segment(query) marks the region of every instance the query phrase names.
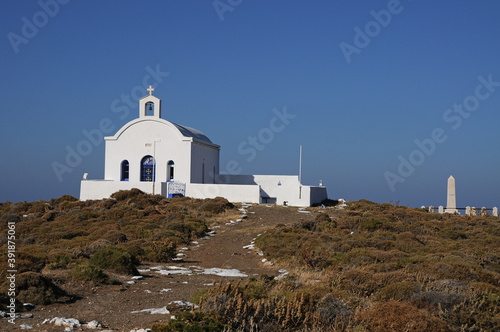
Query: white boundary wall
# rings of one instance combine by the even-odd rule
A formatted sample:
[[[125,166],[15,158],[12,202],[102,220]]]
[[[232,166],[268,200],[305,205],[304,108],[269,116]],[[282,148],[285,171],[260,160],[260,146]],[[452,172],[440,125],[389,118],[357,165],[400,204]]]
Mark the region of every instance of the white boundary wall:
[[[260,187],[257,185],[244,185],[222,184],[200,184],[188,183],[186,186],[186,196],[196,198],[208,198],[223,197],[232,202],[260,203]]]
[[[99,199],[108,198],[114,193],[120,190],[129,190],[133,188],[137,188],[146,193],[153,193],[153,182],[135,182],[123,181],[101,180],[82,180],[81,183],[80,196],[80,200],[95,200]],[[156,181],[155,186],[155,193],[159,194],[161,191],[161,183]]]
[[[214,198],[219,196],[227,199],[232,202],[243,202],[259,204],[265,202],[266,198],[275,199],[275,203],[279,205],[286,205],[305,207],[318,203],[327,198],[327,192],[325,187],[309,186],[301,185],[298,180],[298,176],[262,175],[240,175],[236,176],[222,175],[217,175],[218,184],[186,183],[186,196],[196,198]],[[147,193],[153,193],[153,182],[118,181],[106,180],[81,180],[81,186],[80,199],[83,200],[109,198],[111,194],[120,190],[128,190],[132,188],[137,188]],[[155,194],[166,194],[166,182],[157,182],[155,184]],[[229,180],[231,183],[223,183]]]

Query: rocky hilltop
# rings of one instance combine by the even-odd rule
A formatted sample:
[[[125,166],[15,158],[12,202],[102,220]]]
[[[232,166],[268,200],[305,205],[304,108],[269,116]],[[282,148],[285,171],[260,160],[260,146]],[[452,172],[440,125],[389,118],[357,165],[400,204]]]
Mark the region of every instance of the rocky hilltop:
[[[298,209],[294,207],[234,205],[221,198],[202,200],[183,198],[169,199],[132,190],[115,193],[111,199],[95,201],[80,201],[70,196],[40,202],[0,203],[0,240],[2,244],[0,309],[5,317],[0,320],[1,331],[17,331],[22,327],[36,331],[96,330],[211,331],[227,330],[254,331],[330,331],[475,331],[500,329],[500,296],[499,287],[500,265],[498,218],[483,216],[468,217],[433,213],[386,203],[378,204],[364,200],[340,206],[327,202],[321,207]],[[15,283],[10,277],[9,254],[15,258]],[[16,313],[14,319],[9,316],[11,299],[15,299]],[[9,236],[14,235],[15,251],[9,250]],[[13,284],[15,296],[9,295]]]

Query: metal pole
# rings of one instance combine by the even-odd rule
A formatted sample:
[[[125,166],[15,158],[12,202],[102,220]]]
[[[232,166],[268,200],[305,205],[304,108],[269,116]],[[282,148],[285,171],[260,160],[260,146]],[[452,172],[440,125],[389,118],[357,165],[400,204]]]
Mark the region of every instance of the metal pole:
[[[161,139],[154,139],[154,146],[153,157],[154,161],[153,174],[153,196],[155,193],[155,187],[156,177],[155,179],[156,173],[156,142],[161,142]]]
[[[156,162],[155,152],[156,142],[156,138],[153,143],[154,147],[153,156],[153,163],[154,161],[153,168],[153,180],[152,193],[154,196],[155,192],[155,180]]]
[[[302,165],[302,145],[300,145],[299,160],[299,182],[301,185],[301,181]]]
[[[300,145],[299,160],[299,199],[301,199],[301,183],[302,165],[302,145]]]

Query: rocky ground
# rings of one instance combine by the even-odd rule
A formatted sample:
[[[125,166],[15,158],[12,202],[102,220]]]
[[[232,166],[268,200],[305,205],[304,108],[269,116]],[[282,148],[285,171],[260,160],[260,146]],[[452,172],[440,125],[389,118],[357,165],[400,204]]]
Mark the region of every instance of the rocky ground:
[[[92,287],[82,284],[71,285],[73,292],[77,292],[81,299],[69,304],[57,304],[45,306],[37,306],[27,313],[29,317],[15,319],[15,325],[8,323],[7,318],[0,319],[0,331],[18,331],[25,327],[32,327],[31,331],[49,331],[90,330],[88,323],[92,326],[97,321],[101,326],[98,330],[128,331],[150,328],[154,322],[164,322],[181,310],[191,308],[191,304],[186,302],[199,290],[220,282],[242,280],[265,273],[276,276],[287,272],[269,262],[264,262],[257,249],[253,248],[252,241],[261,233],[278,224],[286,224],[309,218],[311,214],[294,208],[270,206],[252,206],[247,209],[247,218],[237,223],[229,222],[212,226],[213,233],[203,239],[198,239],[180,253],[181,260],[167,264],[145,264],[138,267],[142,277],[134,278],[129,276],[113,275],[122,285]],[[64,322],[55,318],[77,319],[81,326],[72,328],[55,325]],[[67,320],[65,325],[71,325],[72,320]]]

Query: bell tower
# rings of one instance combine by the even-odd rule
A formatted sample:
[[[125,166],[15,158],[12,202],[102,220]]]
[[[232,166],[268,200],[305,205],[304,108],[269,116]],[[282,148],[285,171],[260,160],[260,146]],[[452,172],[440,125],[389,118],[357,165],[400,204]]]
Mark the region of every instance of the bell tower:
[[[161,100],[153,95],[154,88],[150,85],[148,89],[149,95],[144,97],[139,100],[139,117],[141,118],[150,117],[161,118]]]

